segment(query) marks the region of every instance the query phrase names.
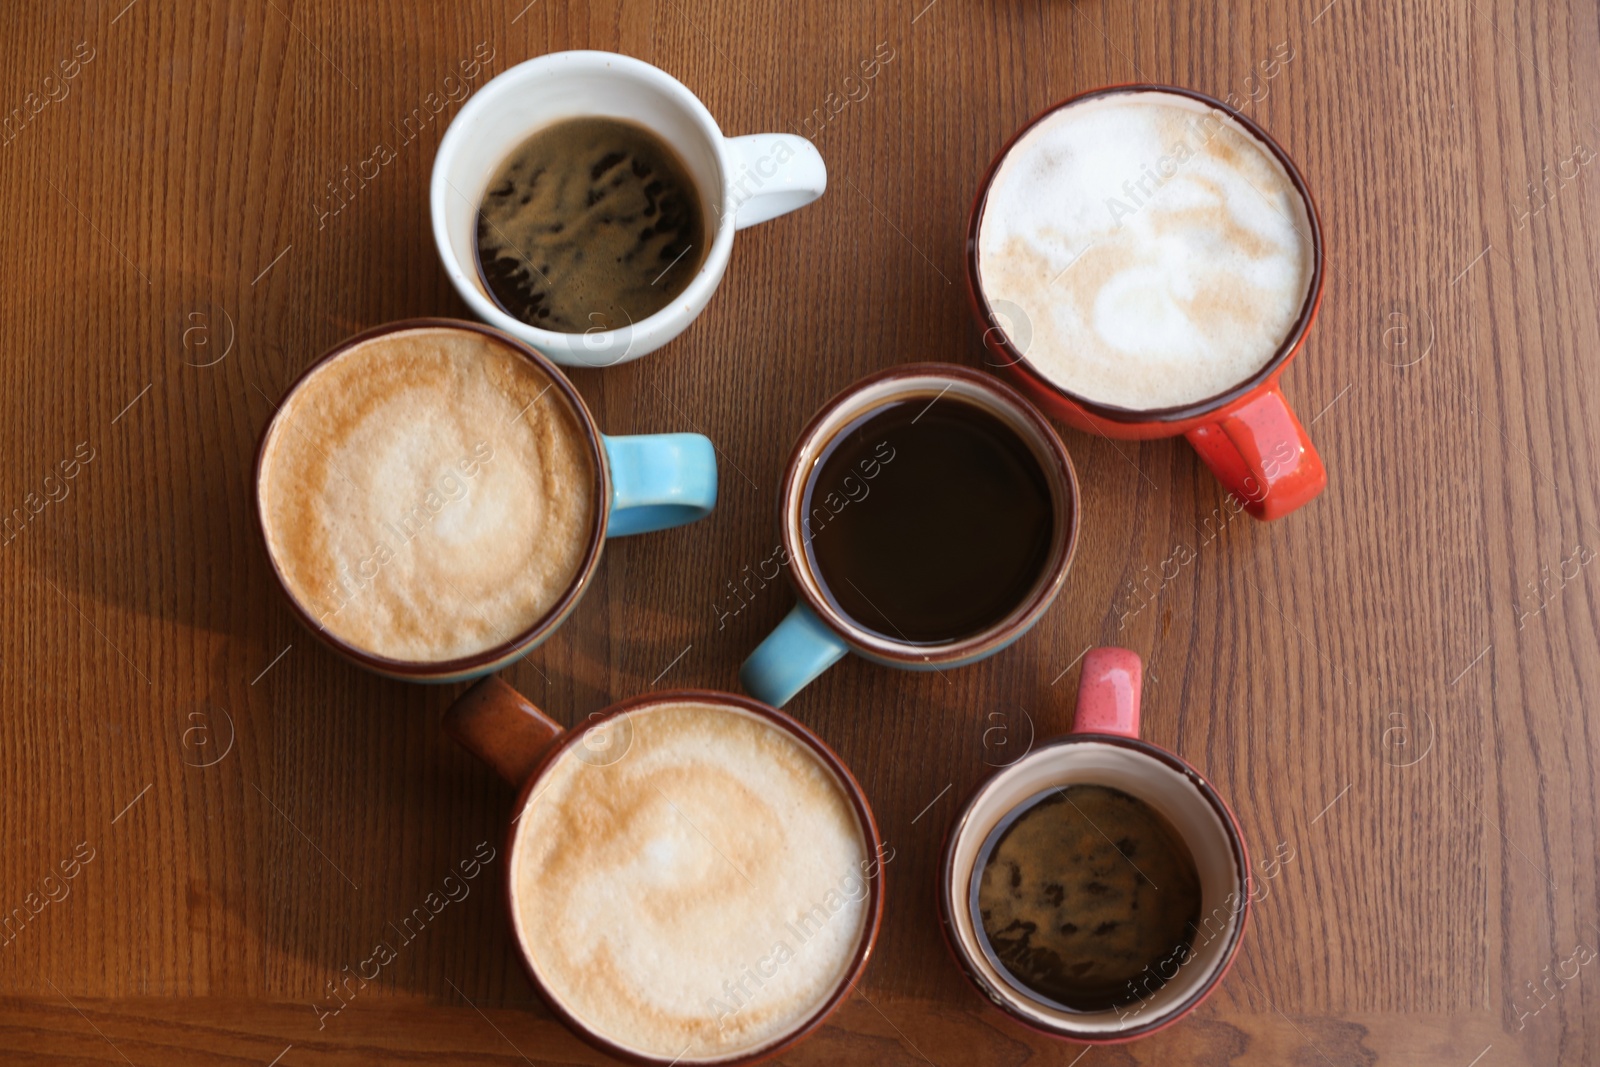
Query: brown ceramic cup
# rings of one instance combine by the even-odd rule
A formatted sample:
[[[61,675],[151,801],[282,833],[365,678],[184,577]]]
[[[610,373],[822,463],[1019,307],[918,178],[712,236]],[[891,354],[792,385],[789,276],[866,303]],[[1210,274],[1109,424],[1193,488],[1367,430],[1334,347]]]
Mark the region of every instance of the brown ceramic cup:
[[[582,728],[566,729],[546,716],[506,683],[491,675],[467,690],[445,713],[444,728],[456,740],[519,789],[506,839],[506,902],[522,963],[543,1002],[573,1033],[597,1049],[627,1062],[665,1067],[692,1064],[743,1065],[778,1056],[821,1026],[860,980],[873,949],[881,921],[883,901],[882,862],[889,858],[864,792],[838,756],[812,732],[785,714],[745,697],[720,692],[687,690],[652,693],[625,700],[590,716]],[[754,1046],[708,1056],[653,1054],[625,1044],[582,1019],[559,998],[528,945],[515,895],[519,855],[518,822],[539,799],[553,769],[571,758],[601,768],[625,759],[637,741],[633,725],[643,713],[668,705],[691,704],[757,720],[787,735],[815,758],[818,768],[833,779],[855,817],[864,854],[872,862],[863,865],[863,923],[859,938],[838,980],[811,1012]]]
[[[518,340],[482,324],[449,319],[419,318],[381,325],[345,339],[309,366],[291,386],[263,433],[256,453],[254,503],[257,525],[272,570],[297,618],[323,642],[353,663],[389,677],[417,682],[450,683],[484,677],[516,661],[541,644],[566,620],[590,586],[606,541],[613,537],[659,531],[703,518],[714,508],[717,491],[716,457],[712,442],[701,434],[681,433],[616,436],[603,434],[577,390],[545,356]],[[355,644],[334,632],[295,592],[275,545],[285,532],[274,527],[264,503],[269,454],[278,438],[305,432],[292,399],[334,361],[359,347],[414,332],[479,336],[539,369],[549,381],[550,403],[564,406],[585,437],[593,466],[591,493],[599,505],[584,537],[581,562],[564,591],[543,616],[479,651],[448,659],[396,660]],[[360,581],[375,580],[380,568],[366,560],[359,562]],[[413,431],[420,436],[428,432],[425,421]]]

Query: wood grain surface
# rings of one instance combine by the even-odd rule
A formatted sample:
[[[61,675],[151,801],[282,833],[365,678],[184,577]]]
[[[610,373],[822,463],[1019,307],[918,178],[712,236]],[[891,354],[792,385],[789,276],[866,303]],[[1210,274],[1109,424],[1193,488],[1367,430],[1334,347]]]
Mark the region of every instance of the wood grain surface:
[[[820,403],[864,373],[900,361],[983,362],[961,284],[963,224],[979,175],[1009,133],[1045,106],[1086,87],[1144,79],[1234,96],[1296,157],[1319,200],[1328,244],[1327,296],[1316,331],[1284,382],[1329,466],[1330,488],[1310,508],[1272,526],[1224,516],[1221,490],[1182,442],[1119,443],[1062,430],[1082,479],[1086,520],[1067,590],[1033,633],[998,658],[961,671],[915,676],[847,659],[790,705],[854,767],[894,848],[882,938],[866,979],[829,1027],[782,1058],[786,1064],[1571,1065],[1600,1063],[1600,967],[1570,963],[1600,947],[1596,728],[1600,420],[1596,6],[1572,0],[1034,0],[765,3],[754,0],[478,0],[433,4],[291,0],[15,0],[0,7],[0,488],[0,555],[0,910],[0,1062],[42,1064],[602,1063],[547,1015],[518,966],[497,896],[498,860],[339,1015],[322,1015],[331,983],[483,841],[499,843],[512,793],[440,734],[439,715],[458,689],[396,684],[345,664],[297,626],[269,572],[248,509],[253,446],[287,384],[320,352],[352,332],[402,316],[466,314],[434,255],[425,197],[435,147],[459,105],[444,80],[479,49],[490,74],[554,49],[609,48],[661,65],[699,94],[727,132],[800,131],[814,138],[831,176],[818,204],[741,234],[721,291],[684,336],[642,361],[572,377],[609,433],[700,430],[721,450],[721,502],[707,522],[611,544],[594,587],[563,630],[505,677],[565,723],[651,687],[736,687],[739,661],[793,603],[781,584],[735,601],[729,591],[777,545],[776,486],[791,438]],[[1191,1020],[1135,1045],[1085,1050],[1033,1034],[981,1008],[938,936],[933,876],[943,834],[962,797],[994,766],[1067,725],[1083,649],[1122,644],[1146,657],[1146,732],[1200,766],[1233,803],[1255,854],[1290,851],[1226,984]],[[336,199],[329,192],[383,143],[395,158]],[[893,54],[864,82],[863,60]]]

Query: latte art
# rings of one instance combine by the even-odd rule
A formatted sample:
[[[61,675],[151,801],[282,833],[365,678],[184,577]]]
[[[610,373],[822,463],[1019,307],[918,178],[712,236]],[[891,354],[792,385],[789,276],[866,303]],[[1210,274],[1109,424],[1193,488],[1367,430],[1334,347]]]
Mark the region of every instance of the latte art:
[[[756,1050],[793,1032],[819,1011],[845,980],[867,930],[870,874],[865,832],[842,784],[808,747],[784,730],[748,713],[716,706],[680,702],[628,713],[631,740],[625,753],[611,762],[587,759],[581,744],[567,750],[541,780],[518,821],[511,884],[516,932],[549,995],[584,1026],[636,1053],[689,1063]]]
[[[473,330],[421,326],[362,341],[317,368],[286,400],[267,438],[258,489],[270,553],[291,595],[319,627],[364,652],[404,662],[439,662],[465,657],[513,640],[548,613],[574,581],[584,561],[596,519],[595,457],[579,413],[546,372],[504,343]]]
[[[990,307],[1007,308],[1007,334],[1030,364],[1059,387],[1091,401],[1139,411],[1196,403],[1246,381],[1271,361],[1296,324],[1313,280],[1313,251],[1306,202],[1275,155],[1230,116],[1180,94],[1148,91],[1102,95],[1055,111],[1030,129],[1009,150],[988,191],[978,232],[978,274]]]

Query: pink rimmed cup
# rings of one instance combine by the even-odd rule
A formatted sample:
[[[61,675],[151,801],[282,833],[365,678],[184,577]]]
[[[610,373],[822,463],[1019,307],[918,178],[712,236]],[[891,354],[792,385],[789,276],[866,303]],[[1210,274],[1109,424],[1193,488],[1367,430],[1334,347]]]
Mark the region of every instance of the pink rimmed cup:
[[[1249,863],[1243,834],[1228,806],[1198,770],[1172,752],[1139,738],[1141,671],[1140,658],[1128,649],[1096,648],[1085,656],[1072,732],[1044,743],[980,784],[948,832],[938,886],[943,931],[948,945],[967,978],[999,1011],[1036,1030],[1055,1037],[1098,1045],[1129,1041],[1168,1027],[1194,1010],[1220,983],[1240,948],[1249,910]],[[1120,790],[1153,807],[1178,831],[1196,862],[1202,893],[1200,921],[1190,948],[1156,964],[1162,984],[1147,982],[1125,1006],[1097,1012],[1070,1011],[1041,997],[1013,979],[986,946],[977,912],[976,891],[986,845],[1017,813],[1045,795],[1071,785],[1098,785]]]

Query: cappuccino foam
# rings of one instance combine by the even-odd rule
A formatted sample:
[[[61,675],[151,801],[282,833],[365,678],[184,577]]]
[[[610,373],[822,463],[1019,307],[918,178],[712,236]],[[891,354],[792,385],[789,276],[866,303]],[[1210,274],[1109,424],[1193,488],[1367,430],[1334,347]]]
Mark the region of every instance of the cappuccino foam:
[[[994,176],[978,227],[978,271],[982,290],[1011,341],[1034,367],[1056,385],[1088,400],[1138,411],[1197,403],[1247,380],[1270,362],[1295,325],[1312,283],[1314,264],[1307,205],[1279,160],[1231,117],[1183,95],[1147,91],[1104,95],[1058,110],[1039,122],[1013,145]]]
[[[846,978],[869,921],[865,832],[841,783],[808,747],[787,732],[747,713],[685,702],[649,708],[596,728],[608,734],[605,747],[575,743],[547,773],[519,819],[511,887],[517,933],[550,995],[584,1026],[637,1053],[690,1062],[752,1051],[787,1035],[817,1012]]]
[[[374,655],[407,662],[439,662],[475,654],[517,637],[547,614],[572,584],[584,562],[596,519],[595,456],[580,415],[548,373],[503,343],[472,330],[426,326],[384,335],[357,344],[318,367],[284,403],[266,440],[259,490],[270,552],[294,600],[333,636]]]

